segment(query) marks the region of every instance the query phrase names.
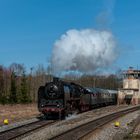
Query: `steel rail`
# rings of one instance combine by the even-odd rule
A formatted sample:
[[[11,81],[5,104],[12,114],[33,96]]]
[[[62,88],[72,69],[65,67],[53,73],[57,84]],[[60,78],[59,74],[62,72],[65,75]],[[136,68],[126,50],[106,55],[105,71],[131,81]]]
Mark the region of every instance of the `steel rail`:
[[[54,121],[39,120],[34,122],[33,122],[19,126],[11,129],[0,132],[0,140],[12,140],[14,139],[22,136],[38,129],[54,123],[56,122]]]
[[[140,106],[136,106],[138,107],[135,107],[127,109],[113,113],[109,114],[105,116],[100,117],[96,119],[85,124],[83,124],[67,131],[56,136],[50,139],[51,140],[79,140],[86,136],[90,133],[97,129],[98,128],[122,116],[135,111],[140,109]]]

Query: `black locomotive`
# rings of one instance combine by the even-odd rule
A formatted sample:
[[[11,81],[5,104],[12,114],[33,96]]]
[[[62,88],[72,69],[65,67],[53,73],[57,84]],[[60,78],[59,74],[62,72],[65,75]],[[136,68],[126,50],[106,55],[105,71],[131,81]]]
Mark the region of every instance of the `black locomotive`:
[[[57,116],[62,119],[63,118],[67,115],[70,114],[82,112],[86,111],[98,106],[105,105],[115,104],[117,101],[116,102],[117,96],[117,91],[107,90],[100,89],[96,88],[85,88],[79,85],[74,83],[68,82],[63,81],[57,78],[54,78],[52,82],[46,83],[46,85],[45,86],[41,86],[38,91],[38,107],[39,111],[43,113],[44,115],[48,117]]]

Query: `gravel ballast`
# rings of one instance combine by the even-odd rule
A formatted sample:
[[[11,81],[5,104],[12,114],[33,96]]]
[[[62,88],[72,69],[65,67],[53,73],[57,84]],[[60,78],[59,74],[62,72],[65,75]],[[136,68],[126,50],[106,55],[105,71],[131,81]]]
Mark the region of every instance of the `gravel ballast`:
[[[122,108],[126,108],[128,106],[109,106],[111,107],[106,107],[99,109],[94,110],[84,113],[78,115],[74,115],[70,118],[66,120],[58,122],[52,125],[41,130],[39,130],[24,138],[22,139],[25,140],[46,140],[51,138],[59,134],[71,129],[75,127],[86,123],[98,118],[99,117],[104,116],[111,113],[115,111],[119,111],[124,109]],[[131,105],[130,108],[132,107]],[[115,127],[114,129],[116,129]]]
[[[35,117],[33,118],[22,121],[19,121],[19,122],[7,125],[0,126],[0,132],[1,132],[12,129],[17,127],[31,123],[35,122],[39,120],[39,119]]]
[[[82,139],[85,140],[94,140],[92,139],[97,140],[122,140],[133,131],[133,129],[135,126],[137,122],[136,121],[140,116],[140,111],[134,111],[136,112],[130,113],[128,114],[116,120],[115,120],[108,124],[98,129],[84,138]],[[114,125],[116,121],[120,123],[120,126],[119,127],[115,127],[115,125]]]

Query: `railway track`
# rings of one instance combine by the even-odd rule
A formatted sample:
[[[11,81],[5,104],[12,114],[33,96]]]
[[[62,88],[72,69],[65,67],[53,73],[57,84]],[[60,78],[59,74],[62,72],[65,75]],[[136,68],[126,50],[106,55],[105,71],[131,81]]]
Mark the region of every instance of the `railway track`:
[[[135,107],[127,109],[113,113],[110,114],[99,118],[87,123],[72,129],[67,131],[64,133],[58,135],[50,139],[53,140],[66,140],[64,139],[69,140],[79,140],[83,138],[87,135],[95,130],[100,127],[122,116],[135,111],[140,109],[140,106],[136,106],[138,107]]]
[[[43,120],[39,120],[37,121],[23,125],[17,127],[1,132],[0,133],[0,140],[12,140],[14,139],[22,136],[38,129],[44,127],[48,125],[50,125],[56,122],[51,120],[50,121],[48,120],[49,121]]]

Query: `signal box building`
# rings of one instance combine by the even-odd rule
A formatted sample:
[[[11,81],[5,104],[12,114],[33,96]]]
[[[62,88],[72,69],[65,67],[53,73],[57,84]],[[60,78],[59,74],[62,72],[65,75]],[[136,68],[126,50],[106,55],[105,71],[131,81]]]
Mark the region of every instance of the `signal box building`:
[[[118,104],[131,104],[135,105],[140,104],[140,70],[134,70],[131,66],[128,70],[124,71],[123,72],[123,88],[121,89],[119,89],[118,94]]]

